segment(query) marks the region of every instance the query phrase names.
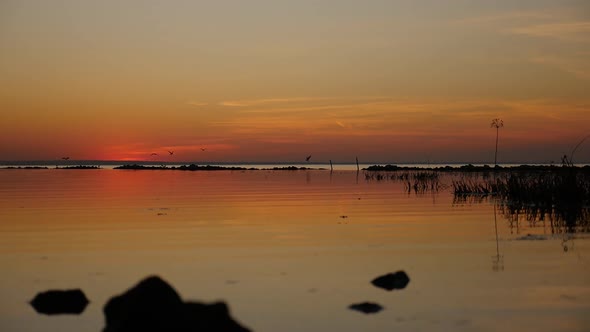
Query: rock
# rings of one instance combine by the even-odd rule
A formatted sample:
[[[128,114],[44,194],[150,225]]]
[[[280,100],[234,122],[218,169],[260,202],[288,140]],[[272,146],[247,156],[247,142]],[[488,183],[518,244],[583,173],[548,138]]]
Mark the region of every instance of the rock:
[[[106,323],[105,331],[129,331],[154,328],[165,328],[166,325],[159,326],[164,323],[170,324],[168,321],[181,310],[183,304],[181,298],[171,286],[161,279],[157,277],[148,277],[122,295],[113,297],[108,301],[103,310],[105,315]]]
[[[193,302],[187,302],[185,305],[185,310],[189,318],[191,327],[190,331],[206,331],[211,332],[215,331],[242,332],[249,332],[249,330],[241,326],[234,320],[230,316],[229,309],[224,302],[219,302],[208,304]]]
[[[349,306],[349,309],[359,311],[366,314],[372,314],[377,313],[382,310],[384,310],[382,306],[376,303],[368,302],[362,302],[364,303],[353,304]]]
[[[157,332],[182,332],[186,331],[199,332],[225,331],[230,332],[248,332],[249,330],[241,326],[230,317],[229,310],[226,304],[222,302],[207,304],[192,302],[185,303],[170,285],[157,276],[152,276],[145,279],[138,284],[121,295],[111,298],[104,307],[106,322],[105,332]]]
[[[408,284],[410,280],[407,274],[403,271],[398,271],[398,272],[386,274],[387,275],[380,276],[371,281],[374,286],[385,289],[389,291],[396,289],[404,289]]]
[[[74,289],[72,290],[51,290],[44,292],[38,293],[30,303],[31,305],[38,313],[50,315],[61,314],[79,314],[83,312],[88,304],[89,301],[83,292],[79,289]]]

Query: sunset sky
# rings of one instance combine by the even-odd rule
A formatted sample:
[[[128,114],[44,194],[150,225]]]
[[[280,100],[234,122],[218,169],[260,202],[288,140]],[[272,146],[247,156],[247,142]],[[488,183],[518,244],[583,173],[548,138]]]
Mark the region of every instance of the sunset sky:
[[[393,162],[493,162],[496,131],[489,126],[493,118],[503,118],[505,127],[500,129],[499,162],[557,162],[590,132],[590,1],[505,0],[493,1],[459,0],[351,0],[83,1],[1,0],[0,9],[0,160],[48,160],[68,156],[73,159],[152,160],[151,153],[159,153],[157,160],[243,162],[303,161],[310,153],[315,161],[353,162],[357,155],[361,161]],[[574,162],[590,162],[590,138],[577,150]]]

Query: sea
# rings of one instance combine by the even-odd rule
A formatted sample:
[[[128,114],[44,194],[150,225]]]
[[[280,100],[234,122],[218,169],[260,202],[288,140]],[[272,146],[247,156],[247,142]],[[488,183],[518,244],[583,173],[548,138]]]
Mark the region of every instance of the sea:
[[[586,233],[564,229],[549,218],[514,213],[492,197],[465,198],[454,195],[449,185],[463,174],[441,174],[439,190],[411,191],[404,181],[371,179],[354,164],[322,164],[230,164],[261,169],[184,172],[176,170],[118,170],[112,168],[125,163],[102,163],[100,169],[61,169],[54,166],[80,165],[76,161],[58,164],[9,164],[4,166],[48,166],[48,169],[0,169],[0,267],[3,275],[0,285],[0,331],[28,332],[39,331],[100,331],[105,327],[104,306],[111,297],[121,294],[146,277],[156,275],[169,282],[185,301],[212,302],[225,301],[234,319],[254,332],[368,331],[588,331],[590,326],[590,239]],[[37,313],[29,303],[38,292],[80,288],[91,301],[81,314],[46,315]],[[403,289],[388,291],[374,286],[371,281],[377,277],[400,271],[407,273],[411,282]],[[371,315],[351,309],[351,305],[366,302],[377,303],[384,309]],[[290,165],[324,169],[286,171],[270,169]]]

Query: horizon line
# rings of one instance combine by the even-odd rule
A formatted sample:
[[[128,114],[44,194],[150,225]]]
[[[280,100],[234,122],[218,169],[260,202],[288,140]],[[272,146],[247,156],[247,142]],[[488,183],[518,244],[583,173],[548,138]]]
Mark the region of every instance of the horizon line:
[[[198,161],[175,161],[153,160],[135,160],[89,159],[72,159],[68,160],[46,159],[33,159],[29,160],[0,160],[0,164],[52,164],[93,163],[106,163],[119,164],[138,163],[161,164],[246,164],[250,165],[265,164],[313,164],[311,165],[324,164],[329,165],[331,161],[312,161],[308,162],[304,161],[214,161],[210,160]],[[454,164],[471,164],[494,165],[494,162],[474,161],[383,161],[359,161],[358,163],[363,165],[370,164],[397,165],[395,164],[418,164],[422,165],[429,164],[437,165]],[[526,165],[535,164],[549,164],[560,165],[560,162],[550,161],[504,161],[496,163],[500,165],[505,164],[515,165],[514,164]],[[332,161],[332,164],[349,165],[356,165],[355,161],[350,162],[336,161]],[[579,161],[574,164],[589,164],[590,161]]]

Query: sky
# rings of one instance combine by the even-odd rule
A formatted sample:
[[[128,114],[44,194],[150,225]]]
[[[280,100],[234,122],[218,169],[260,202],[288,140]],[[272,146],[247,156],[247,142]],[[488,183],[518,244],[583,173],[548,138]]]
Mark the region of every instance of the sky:
[[[74,160],[127,160],[271,162],[304,161],[309,154],[315,162],[354,162],[356,156],[362,162],[493,162],[497,130],[489,126],[495,117],[505,121],[499,131],[498,162],[559,162],[564,154],[570,155],[575,146],[590,134],[590,1],[542,0],[364,0],[264,0],[168,1],[0,0],[0,160],[52,160],[67,156]],[[574,162],[590,162],[590,138],[582,143],[574,155]]]

